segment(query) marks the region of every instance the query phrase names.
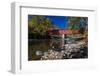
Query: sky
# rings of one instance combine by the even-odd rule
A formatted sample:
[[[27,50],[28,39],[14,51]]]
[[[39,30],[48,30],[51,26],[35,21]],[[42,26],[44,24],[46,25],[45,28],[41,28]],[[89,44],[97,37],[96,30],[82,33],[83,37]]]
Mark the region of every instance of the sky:
[[[68,27],[68,23],[67,20],[68,22],[68,17],[62,16],[45,16],[48,18],[52,21],[54,25],[55,25],[61,29],[66,29]]]
[[[53,25],[55,25],[61,29],[66,29],[68,26],[68,22],[67,24],[68,18],[69,17],[63,16],[45,16],[45,17],[50,19],[52,21]],[[35,15],[29,15],[28,17],[29,21],[32,17],[33,16]]]

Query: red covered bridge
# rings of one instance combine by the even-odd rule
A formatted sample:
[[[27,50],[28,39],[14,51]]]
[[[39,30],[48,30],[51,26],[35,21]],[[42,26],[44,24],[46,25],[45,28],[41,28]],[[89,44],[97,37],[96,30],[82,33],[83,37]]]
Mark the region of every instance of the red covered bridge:
[[[68,30],[62,29],[58,29],[56,30],[52,30],[48,31],[48,34],[51,35],[60,35],[67,34],[65,35],[70,34],[79,34],[80,32],[80,30]]]

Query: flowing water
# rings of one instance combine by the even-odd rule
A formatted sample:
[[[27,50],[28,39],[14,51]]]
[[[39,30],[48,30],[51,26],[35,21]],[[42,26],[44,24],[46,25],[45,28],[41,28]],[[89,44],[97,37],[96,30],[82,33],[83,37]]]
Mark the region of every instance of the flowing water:
[[[63,39],[32,39],[31,41],[31,38],[28,42],[28,59],[29,61],[34,60],[40,60],[41,58],[41,56],[43,56],[47,54],[49,52],[47,51],[51,49],[57,51],[58,52],[62,52],[60,51],[64,50],[64,45],[69,44],[75,44],[75,45],[79,43],[76,42],[72,40],[74,39],[67,39],[69,40]],[[82,57],[86,56],[87,58],[87,49],[81,49],[84,50],[85,55],[83,56],[82,54]]]

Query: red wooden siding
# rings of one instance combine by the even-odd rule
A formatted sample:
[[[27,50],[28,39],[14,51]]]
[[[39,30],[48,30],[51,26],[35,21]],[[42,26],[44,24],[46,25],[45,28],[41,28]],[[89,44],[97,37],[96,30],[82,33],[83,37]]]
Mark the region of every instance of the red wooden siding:
[[[68,34],[74,34],[72,33],[77,34],[81,32],[78,30],[52,30],[47,32],[49,33],[47,34],[51,35],[55,35]]]

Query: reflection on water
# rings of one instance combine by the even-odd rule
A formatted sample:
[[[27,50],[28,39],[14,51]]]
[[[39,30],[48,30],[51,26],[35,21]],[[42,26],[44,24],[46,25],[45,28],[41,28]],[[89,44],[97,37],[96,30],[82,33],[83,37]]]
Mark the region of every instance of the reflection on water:
[[[56,49],[57,51],[61,51],[59,49],[63,48],[63,41],[60,39],[37,39],[39,40],[34,39],[33,40],[29,40],[28,44],[29,42],[28,47],[28,51],[29,49],[28,53],[29,57],[28,55],[30,61],[31,60],[40,60],[41,56],[41,55],[46,54],[48,53],[46,52],[50,49]]]
[[[55,59],[65,59],[80,58],[87,58],[88,56],[88,48],[87,44],[84,40],[79,38],[80,39],[76,38],[78,39],[70,39],[66,38],[68,39],[33,39],[28,41],[28,60],[46,60],[50,59],[48,60]]]

